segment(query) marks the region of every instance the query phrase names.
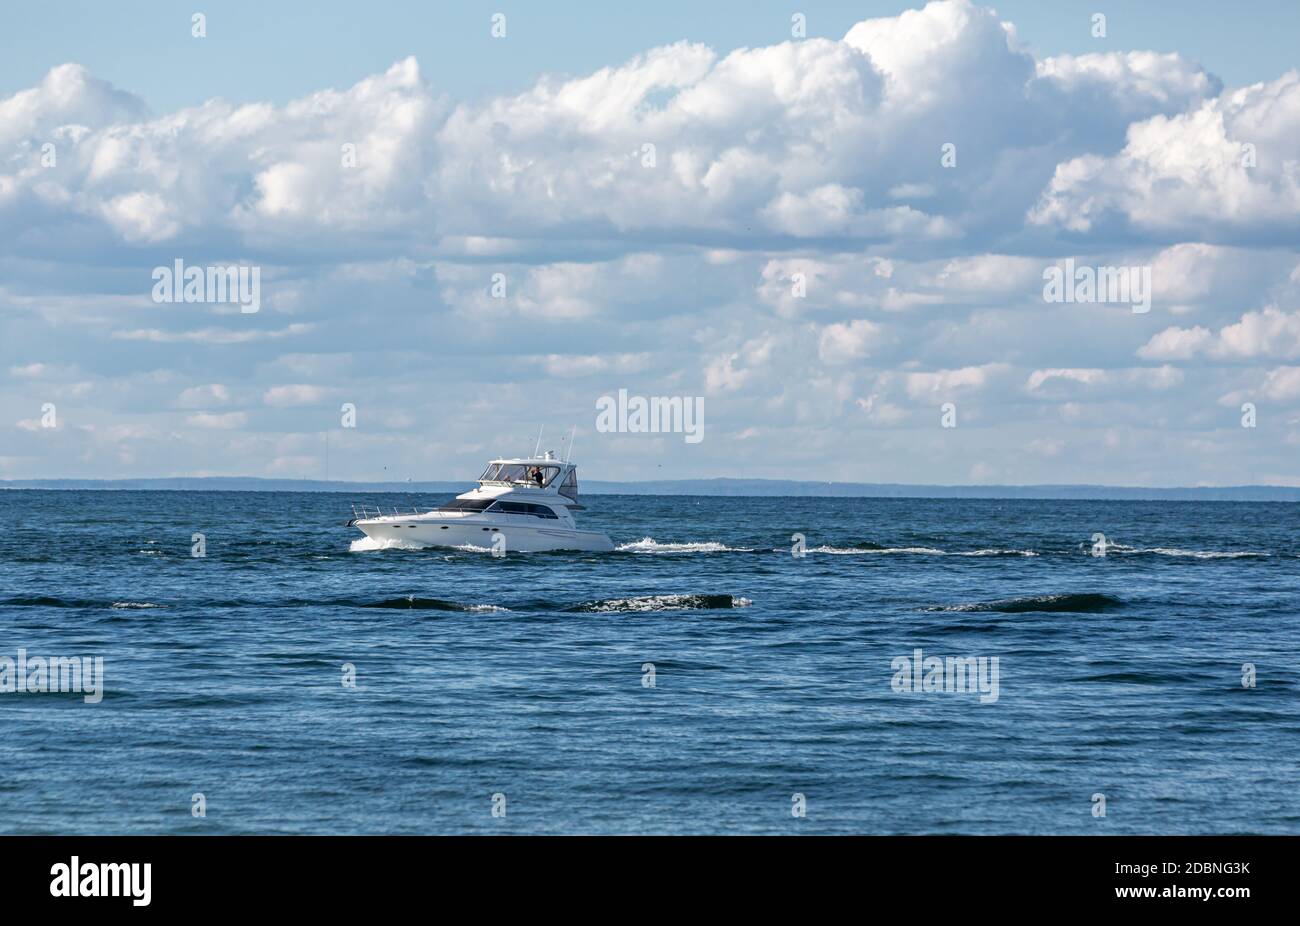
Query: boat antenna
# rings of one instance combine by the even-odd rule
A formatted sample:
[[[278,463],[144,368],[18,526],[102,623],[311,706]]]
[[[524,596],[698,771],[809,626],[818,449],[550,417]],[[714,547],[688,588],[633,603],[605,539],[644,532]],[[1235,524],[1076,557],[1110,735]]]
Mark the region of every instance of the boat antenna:
[[[544,428],[544,424],[539,428],[539,432],[533,456],[534,460],[537,457],[540,451],[540,447]]]
[[[576,431],[576,425],[571,427],[571,431],[565,460],[566,464],[570,462],[572,453],[572,448]]]

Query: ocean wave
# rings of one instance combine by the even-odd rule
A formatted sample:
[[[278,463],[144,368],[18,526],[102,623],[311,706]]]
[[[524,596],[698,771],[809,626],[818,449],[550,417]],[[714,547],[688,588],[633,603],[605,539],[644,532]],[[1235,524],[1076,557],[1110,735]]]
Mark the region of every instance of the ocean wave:
[[[1144,548],[1108,541],[1105,548],[1105,555],[1142,555],[1208,559],[1267,558],[1274,555],[1268,552],[1256,551],[1209,551],[1162,547]],[[1086,555],[1093,555],[1093,545],[1084,542],[1081,546]]]
[[[1121,599],[1108,595],[1096,593],[1080,593],[1031,596],[991,601],[938,606],[927,608],[930,612],[981,612],[1014,613],[1037,612],[1094,613],[1121,607],[1125,604]]]
[[[646,537],[639,541],[622,544],[616,547],[616,552],[649,553],[663,554],[672,553],[710,553],[733,552],[754,552],[752,548],[733,548],[719,542],[712,541],[698,542],[661,543],[650,537]]]
[[[949,551],[937,548],[917,546],[901,547],[889,547],[870,543],[860,546],[838,547],[827,545],[806,548],[805,552],[833,555],[860,555],[897,554],[982,557],[987,556],[1019,556],[1028,557],[1041,555],[1031,550],[1023,550],[991,548],[968,551]],[[774,552],[789,553],[788,548],[774,548]]]
[[[1262,558],[1269,557],[1271,553],[1251,551],[1206,551],[1186,550],[1174,548],[1151,548],[1132,551],[1135,553],[1179,557],[1186,557],[1202,559],[1209,559]]]
[[[508,611],[509,609],[500,606],[488,604],[472,604],[468,605],[457,602],[434,598],[423,598],[412,595],[400,598],[386,599],[380,601],[364,603],[360,606],[372,608],[428,610],[462,612],[485,612]]]
[[[585,602],[568,609],[573,612],[647,612],[704,609],[724,609],[746,607],[753,603],[747,598],[723,594],[662,594],[655,595],[608,599]]]
[[[0,606],[62,608],[72,609],[91,608],[106,608],[118,610],[152,609],[165,607],[163,605],[147,602],[121,601],[109,602],[62,598],[47,596],[20,596],[0,600]]]
[[[996,548],[990,548],[971,551],[965,551],[955,552],[947,555],[970,556],[976,557],[989,556],[1009,556],[1036,557],[1040,555],[1037,551],[1029,550],[1005,549]]]
[[[826,545],[821,546],[806,548],[804,552],[811,554],[813,553],[831,555],[857,555],[876,552],[882,552],[878,549],[872,549],[856,547],[837,547]],[[775,548],[772,552],[782,553],[786,553],[790,551],[786,548]]]
[[[826,547],[809,548],[806,552],[815,553],[829,553],[838,555],[859,554],[908,554],[931,555],[944,555],[945,551],[935,548],[918,546],[912,547],[888,547],[873,544],[863,547],[850,547],[846,548]]]
[[[0,605],[6,606],[23,607],[81,608],[96,606],[91,602],[72,600],[46,596],[21,596],[0,600]]]
[[[1084,682],[1102,682],[1132,684],[1145,684],[1158,685],[1167,684],[1172,681],[1179,681],[1186,680],[1186,677],[1181,677],[1143,672],[1113,672],[1081,677],[1073,680]]]

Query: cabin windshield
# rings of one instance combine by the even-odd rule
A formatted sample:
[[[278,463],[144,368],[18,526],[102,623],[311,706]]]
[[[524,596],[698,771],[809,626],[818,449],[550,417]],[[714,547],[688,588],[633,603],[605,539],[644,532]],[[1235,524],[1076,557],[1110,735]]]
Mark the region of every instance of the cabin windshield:
[[[576,475],[576,467],[568,471],[559,489],[559,493],[575,501],[576,501],[578,496],[578,485]]]
[[[479,482],[490,482],[510,485],[543,488],[548,487],[561,470],[559,466],[505,463],[495,463],[489,465],[480,478]]]

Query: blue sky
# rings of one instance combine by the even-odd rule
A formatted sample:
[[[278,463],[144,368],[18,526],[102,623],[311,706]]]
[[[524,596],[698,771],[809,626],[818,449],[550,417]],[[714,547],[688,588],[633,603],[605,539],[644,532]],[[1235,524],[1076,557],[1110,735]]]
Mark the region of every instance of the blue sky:
[[[585,475],[621,479],[724,475],[935,483],[1300,484],[1300,81],[1295,72],[1300,3],[1253,3],[1248,16],[1214,3],[965,3],[929,3],[502,5],[224,3],[206,8],[206,38],[170,3],[23,4],[0,13],[0,478],[221,474],[324,477],[326,439],[333,478],[468,478],[488,455],[528,448],[540,423],[556,434],[575,424]],[[705,439],[596,431],[595,400],[617,393],[705,397]],[[263,302],[255,314],[228,304],[154,302],[154,270],[175,264],[258,266]],[[1064,263],[1145,269],[1153,283],[1149,313],[1126,304],[1045,302],[1043,271]],[[806,15],[806,36],[791,36],[793,12]],[[341,427],[343,404],[356,406],[356,428]],[[495,12],[506,15],[506,37],[489,33]],[[1099,6],[1107,35],[1091,34]]]

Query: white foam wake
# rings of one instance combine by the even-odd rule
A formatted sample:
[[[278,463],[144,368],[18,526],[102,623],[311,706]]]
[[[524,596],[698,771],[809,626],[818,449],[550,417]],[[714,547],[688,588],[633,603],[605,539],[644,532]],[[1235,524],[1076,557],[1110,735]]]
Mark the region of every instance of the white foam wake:
[[[1010,556],[1015,555],[1029,557],[1039,556],[1040,554],[1031,550],[1001,549],[992,548],[973,551],[963,551],[954,553],[950,555],[971,556]]]
[[[1248,551],[1196,551],[1173,548],[1152,548],[1144,550],[1138,550],[1133,552],[1179,557],[1186,557],[1206,559],[1258,557],[1268,557],[1268,553]]]
[[[389,549],[408,549],[413,550],[424,549],[423,545],[408,540],[396,538],[378,539],[367,536],[351,541],[350,552],[365,552]]]
[[[615,549],[620,552],[651,553],[661,554],[670,553],[708,553],[731,552],[754,552],[750,548],[732,548],[721,543],[712,541],[702,542],[661,543],[648,536],[639,541],[619,545]]]
[[[833,552],[869,555],[870,554],[910,554],[933,555],[944,555],[945,551],[936,548],[922,547],[874,548],[826,548],[812,548],[807,552]]]
[[[1107,541],[1105,549],[1107,555],[1121,554],[1128,555],[1156,555],[1204,559],[1262,558],[1272,556],[1269,552],[1246,551],[1204,551],[1162,547],[1154,548],[1139,548],[1111,541]],[[1085,543],[1083,549],[1086,555],[1093,555],[1093,548]]]
[[[836,547],[825,545],[806,549],[805,553],[816,553],[832,555],[867,555],[892,554],[974,556],[1039,556],[1037,552],[1030,550],[1019,550],[990,548],[971,551],[946,551],[941,549],[928,547],[894,547],[890,548],[872,547],[868,548],[848,547]],[[788,552],[788,548],[775,548],[774,552]]]
[[[493,553],[492,548],[467,543],[465,544],[456,545],[452,548],[459,551],[473,553],[484,553],[489,554]]]

